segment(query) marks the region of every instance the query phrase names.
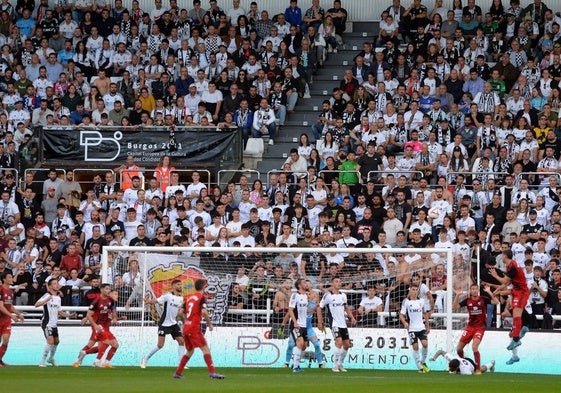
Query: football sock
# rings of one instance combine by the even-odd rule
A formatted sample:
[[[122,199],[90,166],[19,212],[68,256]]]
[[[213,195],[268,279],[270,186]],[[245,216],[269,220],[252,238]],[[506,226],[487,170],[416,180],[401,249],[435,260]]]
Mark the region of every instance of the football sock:
[[[420,358],[418,350],[413,350],[413,355],[415,362],[416,365],[420,364]]]
[[[150,359],[154,354],[160,350],[161,349],[157,346],[156,346],[146,355],[146,359]]]
[[[512,337],[514,341],[518,341],[519,339],[520,333],[522,326],[522,318],[520,317],[514,317],[513,320],[513,322]]]
[[[333,362],[334,366],[338,366],[339,365],[340,353],[341,349],[339,348],[335,348],[334,354],[333,357]]]
[[[346,356],[347,352],[348,351],[342,348],[341,347],[339,361],[339,365],[342,365]]]
[[[427,356],[428,348],[424,347],[422,347],[421,350],[421,362],[424,363],[425,363],[426,358]]]
[[[176,374],[181,375],[185,366],[189,360],[189,356],[185,355],[181,358],[178,367],[176,371]]]
[[[474,361],[476,366],[476,370],[480,370],[480,352],[478,351],[474,351]]]
[[[211,374],[216,372],[215,371],[215,370],[211,355],[209,352],[208,354],[204,354],[204,359],[208,369]]]
[[[293,351],[293,369],[299,368],[300,360],[302,352],[302,351],[299,347],[295,347]]]
[[[181,359],[181,357],[185,355],[186,351],[185,346],[183,345],[178,345],[178,351],[179,359]]]
[[[459,349],[458,348],[457,353],[460,358],[464,358],[464,353],[463,349]]]
[[[114,355],[117,350],[117,348],[112,346],[111,347],[109,351],[106,359],[108,362],[112,359]]]
[[[295,344],[292,338],[290,338],[286,352],[285,361],[285,363],[290,363],[292,357]]]
[[[319,339],[314,342],[313,343],[315,350],[315,355],[317,363],[320,364],[323,362],[323,356],[320,344],[320,340]]]
[[[485,371],[490,371],[490,370],[493,365],[491,362],[485,365],[485,366],[487,370]]]
[[[0,361],[2,361],[2,359],[7,350],[8,345],[6,344],[4,344],[0,346]]]
[[[51,345],[49,344],[47,344],[44,349],[41,362],[44,363],[51,349]]]
[[[517,347],[512,350],[512,355],[513,357],[517,357],[518,348]]]
[[[54,359],[55,354],[58,347],[58,344],[54,344],[56,345],[52,345],[51,348],[50,359]]]
[[[83,350],[85,353],[86,354],[93,354],[98,353],[99,349],[99,346],[89,347],[85,346]]]
[[[108,346],[107,344],[101,343],[99,345],[98,355],[97,353],[97,359],[100,360],[103,356],[104,355],[106,350]]]

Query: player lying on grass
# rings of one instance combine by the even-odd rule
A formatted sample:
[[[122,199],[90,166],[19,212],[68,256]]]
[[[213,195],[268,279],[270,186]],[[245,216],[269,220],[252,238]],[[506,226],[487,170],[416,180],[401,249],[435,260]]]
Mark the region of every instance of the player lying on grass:
[[[439,356],[443,356],[447,360],[448,364],[448,369],[451,374],[472,375],[481,373],[476,373],[476,368],[475,363],[472,359],[468,358],[463,358],[455,357],[446,352],[442,350],[438,350],[435,354],[430,360],[433,362],[436,361]],[[495,368],[495,361],[491,360],[487,365],[482,365],[480,369],[482,373],[489,371],[490,372],[494,372]]]

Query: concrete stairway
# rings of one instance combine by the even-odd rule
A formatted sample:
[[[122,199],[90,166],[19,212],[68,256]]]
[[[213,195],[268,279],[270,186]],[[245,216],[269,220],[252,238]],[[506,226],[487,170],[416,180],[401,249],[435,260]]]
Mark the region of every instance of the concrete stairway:
[[[274,146],[265,145],[265,151],[260,161],[256,159],[248,160],[244,169],[257,169],[261,174],[261,180],[266,183],[268,171],[279,170],[286,159],[291,148],[297,147],[299,138],[302,133],[306,133],[311,141],[313,141],[313,134],[310,125],[315,124],[318,112],[321,108],[322,101],[330,98],[333,87],[338,86],[345,69],[353,64],[352,59],[362,48],[362,44],[366,41],[372,41],[374,34],[377,34],[377,22],[354,22],[352,27],[353,31],[343,35],[344,45],[338,49],[338,53],[330,53],[322,68],[318,70],[310,87],[311,99],[299,99],[294,113],[287,115],[287,120],[276,137]],[[368,36],[363,36],[364,31]]]

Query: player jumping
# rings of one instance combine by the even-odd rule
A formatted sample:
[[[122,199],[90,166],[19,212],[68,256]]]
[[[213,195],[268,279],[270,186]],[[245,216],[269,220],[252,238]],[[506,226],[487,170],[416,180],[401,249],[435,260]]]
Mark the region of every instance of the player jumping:
[[[484,286],[484,290],[491,298],[480,296],[479,292],[479,288],[477,284],[470,285],[470,296],[460,302],[459,299],[464,291],[457,291],[453,304],[453,309],[456,311],[463,307],[467,307],[469,316],[468,323],[460,338],[457,347],[457,353],[460,358],[464,358],[464,348],[468,343],[472,342],[472,350],[474,355],[475,367],[475,374],[479,374],[482,372],[481,368],[479,346],[486,330],[487,318],[487,305],[490,301],[493,304],[498,304],[498,300],[491,291],[488,285]]]
[[[156,299],[147,299],[145,303],[152,304],[162,304],[164,308],[160,319],[160,323],[158,327],[158,341],[156,346],[142,359],[140,367],[145,369],[149,359],[164,346],[166,335],[171,335],[173,339],[177,341],[178,347],[178,352],[181,359],[185,353],[185,343],[177,319],[179,313],[183,304],[182,289],[182,284],[180,280],[176,279],[172,281],[172,291],[165,294]]]
[[[195,348],[200,348],[203,353],[204,359],[209,371],[209,377],[213,379],[224,379],[223,375],[216,373],[208,345],[204,336],[201,330],[201,320],[203,316],[206,321],[208,329],[212,331],[213,327],[207,308],[206,299],[203,293],[206,283],[202,278],[195,281],[195,290],[197,291],[194,295],[185,296],[184,300],[185,320],[183,330],[183,338],[187,352],[181,359],[173,377],[176,378],[183,378],[182,373],[185,366],[193,354]]]
[[[495,269],[490,269],[490,274],[502,284],[494,291],[495,294],[506,288],[510,283],[512,286],[511,292],[512,296],[512,303],[513,327],[509,335],[512,339],[507,348],[510,352],[522,344],[520,340],[522,333],[522,315],[529,298],[530,292],[527,283],[524,271],[521,267],[519,267],[517,262],[512,259],[513,255],[512,250],[506,250],[502,252],[502,260],[506,268],[506,275],[502,276],[497,273]]]

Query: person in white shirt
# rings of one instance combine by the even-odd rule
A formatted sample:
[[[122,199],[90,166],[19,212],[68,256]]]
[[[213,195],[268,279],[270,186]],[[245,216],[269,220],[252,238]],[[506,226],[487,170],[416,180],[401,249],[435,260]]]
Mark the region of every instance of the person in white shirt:
[[[347,303],[347,297],[345,293],[340,292],[342,285],[341,278],[335,277],[331,281],[331,285],[330,290],[325,293],[320,303],[320,307],[327,308],[332,317],[331,324],[331,328],[335,341],[336,348],[333,359],[333,372],[346,372],[347,370],[343,367],[343,363],[350,345],[350,339],[345,314],[348,316],[350,324],[354,325],[356,321]]]
[[[267,99],[261,99],[259,108],[254,114],[253,118],[252,133],[252,137],[257,138],[261,138],[264,134],[268,132],[269,136],[269,144],[272,145],[274,144],[275,135],[276,131],[276,126],[275,122],[276,118],[274,111],[269,105]]]
[[[420,373],[428,373],[429,369],[425,362],[428,350],[428,338],[427,336],[430,331],[429,313],[425,310],[425,302],[418,298],[419,288],[418,284],[411,284],[409,291],[408,297],[403,301],[400,313],[400,321],[408,331],[413,352],[414,359]],[[422,348],[419,356],[419,341],[421,341]]]

